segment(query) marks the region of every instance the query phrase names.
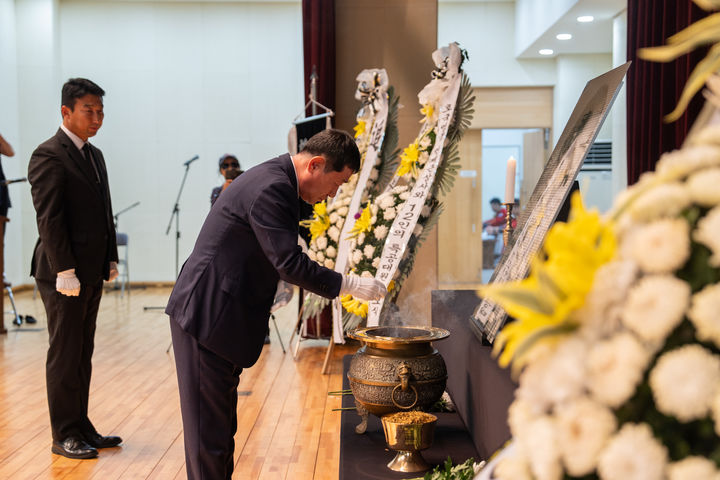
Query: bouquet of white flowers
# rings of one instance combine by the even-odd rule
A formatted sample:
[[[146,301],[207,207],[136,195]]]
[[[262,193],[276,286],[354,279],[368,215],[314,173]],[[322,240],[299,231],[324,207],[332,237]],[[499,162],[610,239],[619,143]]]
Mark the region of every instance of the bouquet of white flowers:
[[[497,465],[493,477],[501,480],[577,478],[611,480],[720,479],[720,244],[720,126],[710,126],[695,135],[690,145],[661,157],[654,172],[644,174],[638,182],[618,197],[612,210],[605,217],[584,210],[578,197],[574,199],[570,222],[555,224],[547,234],[542,255],[536,260],[527,279],[509,284],[490,284],[480,292],[502,306],[516,320],[503,328],[494,344],[502,365],[512,364],[515,374],[519,374],[519,386],[509,412],[509,423],[514,440],[515,451]]]

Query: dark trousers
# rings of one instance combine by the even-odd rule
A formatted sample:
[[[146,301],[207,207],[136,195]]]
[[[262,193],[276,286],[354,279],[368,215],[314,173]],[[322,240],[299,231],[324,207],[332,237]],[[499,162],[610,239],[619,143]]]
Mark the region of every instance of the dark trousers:
[[[71,436],[81,437],[85,434],[97,433],[87,414],[92,365],[91,361],[94,347],[94,338],[97,314],[102,293],[102,281],[93,286],[82,285],[79,297],[64,296],[55,290],[55,281],[35,280],[46,310],[49,335],[49,345],[46,364],[46,379],[48,403],[53,440],[62,441]]]
[[[233,469],[234,435],[237,429],[237,388],[242,368],[238,367],[199,344],[196,339],[184,331],[172,318],[170,323],[179,389],[183,426],[187,476],[188,480],[216,480],[231,479]]]

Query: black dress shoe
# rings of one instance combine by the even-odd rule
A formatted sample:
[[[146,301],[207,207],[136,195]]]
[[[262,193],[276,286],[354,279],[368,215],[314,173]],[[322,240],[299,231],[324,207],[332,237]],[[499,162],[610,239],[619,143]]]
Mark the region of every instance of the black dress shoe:
[[[76,437],[69,437],[61,442],[54,441],[51,449],[52,453],[75,459],[88,459],[97,457],[98,453],[97,449],[91,446],[81,439]]]
[[[109,448],[118,446],[122,441],[121,437],[117,436],[103,436],[97,433],[93,433],[91,434],[85,434],[85,441],[91,446],[97,449],[105,448]]]

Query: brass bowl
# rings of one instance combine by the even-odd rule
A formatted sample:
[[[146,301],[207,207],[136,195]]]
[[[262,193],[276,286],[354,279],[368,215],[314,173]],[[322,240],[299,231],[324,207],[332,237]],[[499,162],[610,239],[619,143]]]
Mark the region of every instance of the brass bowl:
[[[394,458],[387,465],[392,471],[409,472],[416,472],[425,471],[431,468],[419,452],[426,449],[432,445],[434,432],[437,421],[437,417],[431,414],[425,414],[429,420],[422,423],[401,423],[392,420],[393,414],[388,414],[381,418],[386,441],[389,448],[398,452]]]

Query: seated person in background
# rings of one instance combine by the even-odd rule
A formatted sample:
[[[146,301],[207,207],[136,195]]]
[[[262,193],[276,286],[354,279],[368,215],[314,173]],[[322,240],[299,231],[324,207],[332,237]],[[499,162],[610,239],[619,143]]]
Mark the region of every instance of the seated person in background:
[[[212,206],[222,191],[224,191],[230,184],[233,180],[243,173],[243,170],[241,170],[239,161],[234,155],[228,154],[223,154],[219,160],[219,172],[226,179],[223,185],[213,188],[210,200]]]
[[[495,197],[490,200],[490,205],[495,215],[490,219],[483,222],[483,229],[485,230],[490,234],[496,234],[501,231],[505,224],[506,220],[507,210],[503,207],[499,198]]]

